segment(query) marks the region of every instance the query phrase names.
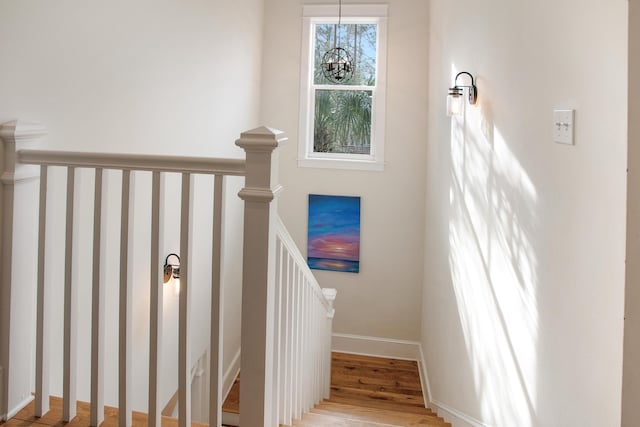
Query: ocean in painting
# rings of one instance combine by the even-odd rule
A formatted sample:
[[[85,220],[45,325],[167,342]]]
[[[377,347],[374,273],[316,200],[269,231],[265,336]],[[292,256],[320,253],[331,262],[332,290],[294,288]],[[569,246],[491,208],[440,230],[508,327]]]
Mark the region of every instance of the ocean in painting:
[[[339,260],[334,259],[318,258],[310,258],[306,261],[311,269],[337,271],[355,273],[359,273],[359,261]]]
[[[360,197],[343,196],[309,195],[308,240],[308,264],[310,268],[315,269],[355,273],[359,272],[360,250]]]

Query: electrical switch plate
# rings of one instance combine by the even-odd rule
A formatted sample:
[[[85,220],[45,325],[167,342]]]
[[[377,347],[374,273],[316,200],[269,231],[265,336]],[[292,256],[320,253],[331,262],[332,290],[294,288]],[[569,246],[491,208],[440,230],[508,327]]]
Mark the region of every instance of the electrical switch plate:
[[[562,144],[573,145],[574,141],[573,134],[574,136],[574,110],[554,110],[553,133],[554,142]]]

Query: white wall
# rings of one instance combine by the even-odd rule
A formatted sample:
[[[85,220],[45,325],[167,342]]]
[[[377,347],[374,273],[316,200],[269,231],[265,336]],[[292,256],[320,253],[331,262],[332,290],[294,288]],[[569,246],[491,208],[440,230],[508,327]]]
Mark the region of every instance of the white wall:
[[[55,149],[231,157],[242,157],[242,151],[233,144],[240,132],[258,126],[263,5],[261,0],[225,1],[127,1],[91,2],[68,0],[54,2],[7,0],[0,5],[0,98],[0,123],[16,118],[43,123],[49,130],[45,148]],[[227,213],[227,247],[231,250],[225,258],[225,368],[230,364],[240,345],[240,237],[241,205],[235,195],[242,182],[232,179],[226,193],[230,203]],[[148,355],[148,232],[139,231],[135,238],[134,340],[137,353],[134,364],[137,375],[134,385],[135,407],[142,410],[146,401],[146,359]],[[210,265],[206,260],[211,244],[201,240],[193,250],[195,289],[192,318],[194,347],[192,357],[197,360],[208,336],[208,326],[204,321],[209,291],[205,282],[210,273]],[[176,299],[169,291],[165,297],[166,369],[177,369],[170,364],[177,354],[175,346]],[[137,180],[137,223],[148,227],[149,209],[142,204],[148,197],[148,177],[140,176]],[[165,245],[166,253],[177,251],[178,212],[172,207],[167,214]],[[105,376],[107,389],[106,403],[115,404],[115,352],[110,352],[105,361],[110,373]],[[87,324],[91,309],[85,304],[78,313],[80,320],[81,356],[89,355]],[[79,364],[80,398],[88,401],[88,359]],[[111,340],[117,336],[116,307],[107,307],[107,335]],[[196,234],[201,235],[210,226],[205,207],[198,206]],[[175,391],[175,378],[168,376],[164,392],[169,396]],[[79,186],[91,190],[93,177],[84,175]],[[117,260],[117,247],[112,243],[106,260]],[[109,304],[116,301],[115,286],[108,289],[107,298]],[[83,213],[80,227],[90,227],[91,217]],[[116,196],[108,207],[116,214],[120,206]],[[54,393],[59,393],[60,376],[52,377]],[[63,215],[53,213],[53,223],[63,224]],[[119,222],[110,222],[110,230],[117,234]],[[167,204],[172,204],[176,193],[167,192]],[[116,283],[118,271],[111,271],[109,278]],[[54,363],[61,360],[58,346],[54,355]],[[119,174],[113,174],[114,187],[119,186]],[[54,322],[54,334],[60,336],[59,323]],[[57,266],[50,266],[51,275],[58,276]],[[204,193],[211,183],[198,183]],[[90,293],[87,289],[80,288],[81,297]],[[169,189],[177,181],[167,178]],[[79,278],[87,269],[79,268]]]
[[[434,401],[490,426],[612,426],[620,424],[624,284],[627,42],[627,2],[603,0],[545,0],[533,2],[450,0],[431,0],[429,135],[427,159],[427,198],[424,301],[422,338]],[[479,105],[467,109],[466,117],[450,119],[445,115],[445,95],[456,72],[465,70],[478,77]],[[554,108],[576,109],[575,146],[555,145],[551,139]]]
[[[427,93],[426,80],[427,57],[425,49],[415,49],[416,43],[424,44],[427,39],[426,19],[428,3],[420,0],[388,0],[388,54],[385,159],[387,163],[384,172],[372,172],[303,168],[297,167],[302,8],[303,2],[299,0],[267,0],[265,8],[265,37],[262,103],[262,121],[287,132],[289,141],[280,154],[280,176],[284,190],[279,200],[279,212],[296,243],[306,255],[307,227],[307,194],[353,195],[361,197],[361,229],[360,274],[354,274],[319,271],[314,272],[321,286],[338,288],[334,332],[389,338],[415,340],[419,339],[423,249],[424,183],[421,178],[424,174]]]

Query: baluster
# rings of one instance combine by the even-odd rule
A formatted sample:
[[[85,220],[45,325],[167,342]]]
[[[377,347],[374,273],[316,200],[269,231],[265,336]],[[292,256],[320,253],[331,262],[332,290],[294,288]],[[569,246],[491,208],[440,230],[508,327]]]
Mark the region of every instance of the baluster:
[[[316,398],[319,403],[323,398],[323,373],[324,347],[323,343],[324,331],[324,324],[323,324],[325,309],[323,304],[320,301],[317,305],[317,335],[319,338],[317,342],[317,373]],[[317,296],[317,298],[321,298],[321,296]]]
[[[300,271],[300,283],[302,291],[301,315],[302,329],[302,346],[300,354],[301,368],[300,374],[301,388],[301,396],[302,414],[306,413],[308,410],[308,387],[307,380],[308,368],[307,364],[308,342],[309,335],[308,334],[308,315],[309,315],[307,303],[308,293],[308,289],[306,285],[306,279],[301,266]]]
[[[131,394],[132,359],[132,288],[133,284],[131,271],[129,267],[133,253],[130,249],[131,242],[130,227],[133,222],[134,189],[133,182],[133,176],[130,170],[123,170],[122,175],[121,204],[120,256],[119,303],[119,342],[118,373],[119,377],[118,386],[118,399],[119,405],[118,414],[118,422],[120,427],[131,427],[132,419]]]
[[[312,295],[312,316],[313,328],[312,336],[317,339],[313,339],[312,366],[312,385],[313,401],[312,406],[319,402],[317,390],[318,390],[318,362],[319,350],[317,337],[319,337],[318,322],[318,304],[317,297],[315,294],[315,290],[313,290]]]
[[[294,306],[293,302],[294,292],[292,266],[291,257],[287,249],[286,256],[286,276],[287,296],[286,319],[286,333],[285,337],[286,343],[286,349],[285,354],[286,358],[284,362],[285,366],[284,397],[284,408],[285,420],[283,424],[290,425],[292,421],[293,405],[293,354],[294,332],[293,320],[294,312]]]
[[[191,371],[189,331],[190,295],[189,271],[190,261],[190,232],[192,221],[191,215],[192,205],[192,182],[190,173],[183,173],[182,177],[181,206],[180,249],[180,284],[179,307],[178,342],[178,386],[179,396],[178,401],[179,427],[186,427],[191,425]]]
[[[103,189],[105,176],[102,168],[95,169],[94,188],[93,252],[92,267],[92,299],[91,322],[91,361],[90,426],[97,427],[104,419],[104,404],[103,400],[104,374],[104,292],[104,286],[101,269],[101,256],[104,252],[104,241],[101,237],[106,234],[102,218],[104,202],[104,193]]]
[[[310,306],[310,288],[308,280],[303,271],[303,282],[305,293],[304,313],[305,313],[304,319],[305,323],[305,344],[303,353],[304,361],[304,394],[305,400],[304,409],[307,413],[311,407],[311,384],[310,380],[311,376],[311,367],[310,363],[311,359],[311,353],[310,355],[312,337],[311,332],[311,319],[312,321]]]
[[[65,242],[64,302],[64,326],[63,349],[63,422],[69,422],[76,416],[76,370],[77,348],[76,343],[77,337],[76,312],[76,291],[74,290],[72,277],[73,263],[74,214],[75,180],[75,168],[69,167],[67,171]]]
[[[223,352],[222,344],[223,326],[223,310],[222,306],[223,296],[223,291],[221,279],[221,269],[223,230],[222,226],[223,212],[224,175],[216,175],[214,181],[213,229],[212,256],[211,321],[210,354],[210,394],[209,425],[213,427],[220,427],[222,420],[222,401],[223,393],[222,388],[223,368],[222,364]]]
[[[159,399],[160,386],[158,374],[159,372],[162,329],[163,303],[163,277],[160,273],[160,261],[162,257],[160,252],[161,244],[161,234],[162,212],[164,205],[162,189],[164,177],[157,171],[152,174],[151,233],[150,268],[150,333],[149,366],[149,390],[148,413],[148,426],[153,427],[159,427],[161,422],[161,409]]]
[[[302,412],[300,402],[299,366],[300,360],[300,309],[300,297],[299,276],[298,267],[294,262],[293,267],[293,275],[294,297],[293,303],[294,309],[293,326],[294,324],[294,345],[292,355],[293,362],[292,377],[292,395],[294,400],[293,403],[293,418],[300,419]]]
[[[274,418],[276,423],[280,424],[280,404],[282,397],[279,392],[281,380],[280,362],[281,360],[281,347],[282,325],[281,319],[282,305],[282,242],[280,238],[276,236],[275,282],[275,288],[274,292],[275,296],[274,319],[274,345],[273,368],[273,384],[272,397],[278,401],[274,406]]]
[[[45,253],[46,231],[47,194],[48,180],[48,170],[47,166],[40,166],[39,214],[38,241],[37,297],[36,344],[36,368],[35,401],[35,416],[42,417],[49,409],[49,356],[48,335],[46,326],[48,323],[48,317],[46,311],[46,297],[47,295],[45,283]]]
[[[296,279],[298,291],[297,300],[297,305],[299,308],[297,312],[297,318],[298,326],[297,331],[298,337],[297,346],[296,363],[297,403],[298,418],[300,418],[303,412],[304,402],[303,400],[304,394],[302,377],[303,373],[303,367],[304,337],[304,313],[303,309],[304,293],[304,289],[302,281],[303,274],[301,268],[297,265],[296,272]]]
[[[288,281],[288,254],[286,246],[279,237],[280,249],[279,259],[280,270],[281,294],[282,307],[280,311],[280,328],[281,332],[280,345],[280,353],[279,374],[280,380],[278,392],[280,396],[279,408],[280,418],[279,422],[282,424],[288,424],[288,412],[287,375],[287,359],[288,357],[287,344],[289,338],[288,321],[289,300],[288,299],[289,290]]]

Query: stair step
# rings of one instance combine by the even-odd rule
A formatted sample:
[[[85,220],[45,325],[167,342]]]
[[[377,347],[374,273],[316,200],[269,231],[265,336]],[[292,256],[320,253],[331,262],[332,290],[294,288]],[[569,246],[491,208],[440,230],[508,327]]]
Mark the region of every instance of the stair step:
[[[321,426],[332,427],[377,427],[396,427],[393,425],[370,421],[363,421],[330,415],[311,412],[305,414],[301,419],[293,421],[292,426],[299,427],[317,427]]]
[[[383,392],[373,392],[365,390],[336,387],[332,387],[330,401],[364,407],[397,410],[419,414],[424,414],[428,411],[423,402],[422,396],[417,399],[413,399],[408,396]]]
[[[352,420],[383,423],[399,426],[435,426],[439,427],[452,426],[440,417],[428,409],[419,414],[415,413],[409,413],[402,410],[396,410],[373,408],[343,404],[325,400],[311,410],[312,413],[330,415],[347,418]]]
[[[430,409],[425,407],[419,376],[419,370],[416,362],[396,359],[381,358],[341,353],[332,353],[332,381],[330,398],[319,403],[299,420],[295,420],[292,425],[296,427],[363,426],[380,427],[418,426],[429,427],[450,427],[452,426]]]

